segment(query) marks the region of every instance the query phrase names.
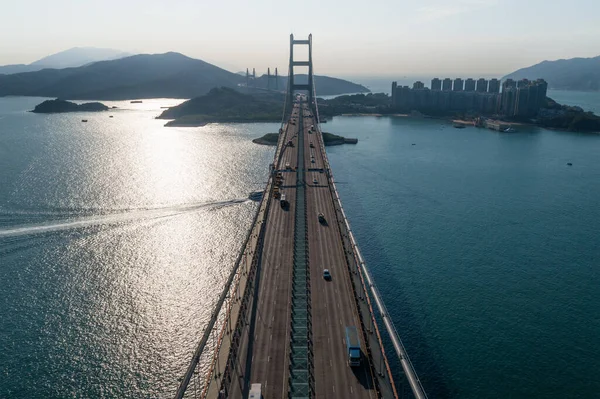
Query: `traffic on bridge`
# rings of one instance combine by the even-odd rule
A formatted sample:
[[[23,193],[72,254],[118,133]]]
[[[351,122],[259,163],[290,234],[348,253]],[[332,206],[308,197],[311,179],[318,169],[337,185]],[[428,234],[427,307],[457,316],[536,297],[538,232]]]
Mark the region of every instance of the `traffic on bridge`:
[[[203,358],[206,363],[206,344],[218,321],[222,321],[218,334],[217,347],[210,357],[205,387],[194,391],[194,397],[209,398],[399,398],[375,314],[377,309],[400,361],[411,396],[420,399],[426,396],[361,256],[342,207],[325,150],[314,87],[312,60],[312,36],[305,40],[294,40],[293,34],[290,38],[290,65],[284,117],[268,182],[251,231],[186,374],[175,398],[192,397],[188,387]],[[309,66],[308,84],[294,84],[294,66]],[[294,45],[308,45],[309,61],[294,61]]]

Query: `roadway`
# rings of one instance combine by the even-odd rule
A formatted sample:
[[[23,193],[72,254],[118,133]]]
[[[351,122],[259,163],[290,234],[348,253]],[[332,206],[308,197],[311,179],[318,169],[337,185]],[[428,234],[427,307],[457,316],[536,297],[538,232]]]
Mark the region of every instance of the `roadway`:
[[[307,173],[307,198],[309,253],[309,262],[311,267],[313,348],[314,354],[315,398],[373,398],[377,397],[367,360],[363,356],[363,365],[356,368],[349,367],[345,339],[345,327],[352,325],[357,326],[361,336],[361,346],[365,349],[365,341],[361,331],[359,318],[348,269],[337,223],[332,198],[325,173],[315,171]],[[322,169],[324,163],[320,142],[321,138],[318,132],[308,133],[311,125],[316,125],[314,117],[307,117],[305,121],[306,164],[315,169]],[[323,270],[326,268],[331,271],[332,281],[323,280]],[[318,212],[324,213],[327,224],[321,224],[318,220]],[[315,163],[310,164],[311,153],[314,157]],[[314,148],[309,147],[312,140]],[[310,114],[307,108],[304,114]],[[317,185],[312,179],[317,179]]]
[[[304,134],[306,178],[306,199],[312,315],[313,361],[315,398],[377,398],[365,350],[365,341],[361,328],[357,309],[328,181],[324,172],[320,172],[325,166],[318,132],[309,133],[310,125],[317,125],[314,116],[304,116],[304,124],[299,124],[299,106],[295,104],[291,119],[296,119],[295,124],[288,123],[284,131],[284,143],[292,140],[293,146],[285,145],[275,168],[283,173],[282,190],[290,204],[289,209],[283,210],[276,199],[272,202],[266,220],[266,228],[261,260],[257,272],[258,289],[254,316],[249,318],[252,337],[239,348],[244,352],[240,358],[241,380],[245,380],[245,384],[235,384],[229,394],[229,398],[244,399],[248,393],[241,390],[255,383],[261,383],[263,396],[267,398],[288,398],[290,320],[290,300],[293,263],[296,187],[296,167],[298,163],[298,134]],[[363,366],[355,368],[349,367],[345,339],[345,328],[350,325],[358,326],[363,352]],[[323,279],[323,268],[329,268],[333,277],[330,282]],[[329,224],[319,224],[317,215],[321,211]],[[292,170],[285,170],[288,162]],[[303,114],[308,115],[309,111],[305,108]],[[315,177],[319,184],[312,183]],[[298,132],[301,125],[305,128]]]
[[[298,122],[293,125],[288,123],[285,130],[284,146],[276,169],[282,172],[283,180],[281,190],[290,203],[289,209],[282,209],[277,200],[273,200],[266,221],[265,238],[259,272],[259,287],[257,300],[253,342],[248,347],[247,361],[251,364],[248,384],[260,382],[262,386],[262,391],[265,398],[287,397],[288,361],[288,347],[290,328],[290,316],[289,301],[291,293],[291,275],[293,263],[295,199],[296,195],[296,168],[298,160]],[[237,395],[230,396],[239,398],[243,397],[238,390]],[[286,170],[286,164],[290,165],[291,170]],[[286,145],[291,139],[293,146]],[[295,110],[296,119],[299,110]]]

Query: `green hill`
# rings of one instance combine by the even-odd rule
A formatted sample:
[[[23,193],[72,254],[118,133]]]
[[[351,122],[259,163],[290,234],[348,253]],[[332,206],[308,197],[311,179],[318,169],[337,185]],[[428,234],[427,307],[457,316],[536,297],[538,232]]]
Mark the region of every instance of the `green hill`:
[[[58,99],[53,100],[47,100],[37,105],[32,112],[37,113],[56,113],[94,111],[105,111],[109,109],[107,106],[101,103],[95,102],[80,104],[79,105],[75,103]]]
[[[266,93],[262,95],[247,95],[226,87],[212,89],[205,95],[191,99],[177,106],[165,110],[157,119],[172,119],[166,126],[199,126],[213,122],[281,121],[284,101],[282,93]]]

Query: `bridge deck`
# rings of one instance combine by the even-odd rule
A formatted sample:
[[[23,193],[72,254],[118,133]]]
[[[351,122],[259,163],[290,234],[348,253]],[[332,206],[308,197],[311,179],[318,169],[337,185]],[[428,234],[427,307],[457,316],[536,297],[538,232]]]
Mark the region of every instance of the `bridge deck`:
[[[291,205],[286,211],[274,200],[267,217],[263,250],[257,273],[258,289],[254,316],[249,318],[252,337],[243,341],[239,349],[238,383],[234,384],[229,392],[229,398],[244,398],[248,387],[254,383],[262,383],[263,397],[268,398],[288,398],[290,335],[290,299],[292,291],[296,185],[304,183],[306,191],[306,209],[308,236],[312,319],[312,336],[314,384],[314,398],[378,398],[365,349],[365,339],[362,332],[350,275],[348,270],[328,181],[324,170],[324,161],[320,143],[321,138],[317,132],[309,133],[311,125],[317,125],[314,116],[306,116],[300,121],[300,106],[296,104],[291,117],[297,119],[294,125],[288,124],[283,134],[285,144],[291,139],[295,146],[285,146],[275,168],[282,171],[284,178],[282,189]],[[363,349],[363,365],[355,368],[349,367],[345,339],[345,328],[350,325],[357,326],[361,334],[361,345]],[[304,150],[305,182],[297,182],[295,169],[298,163],[298,134],[303,134]],[[326,267],[332,274],[332,281],[323,280],[323,271]],[[323,213],[328,223],[322,224],[318,221],[318,212]],[[305,116],[311,113],[303,104]],[[292,170],[285,170],[288,162]]]

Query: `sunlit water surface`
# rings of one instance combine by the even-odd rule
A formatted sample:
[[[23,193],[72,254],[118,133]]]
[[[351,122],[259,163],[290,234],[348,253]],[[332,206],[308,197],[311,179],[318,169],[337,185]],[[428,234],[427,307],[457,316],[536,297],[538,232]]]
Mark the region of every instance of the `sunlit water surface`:
[[[255,145],[249,139],[277,129],[277,124],[213,125],[202,128],[164,128],[164,121],[154,119],[161,107],[176,104],[176,100],[148,100],[139,105],[126,102],[106,103],[120,107],[110,112],[39,115],[26,112],[43,99],[21,98],[2,98],[0,102],[0,398],[34,398],[100,397],[111,398],[170,397],[174,392],[236,256],[258,205],[246,199],[250,191],[264,188],[273,148]]]

